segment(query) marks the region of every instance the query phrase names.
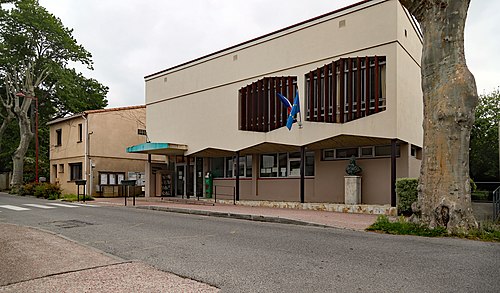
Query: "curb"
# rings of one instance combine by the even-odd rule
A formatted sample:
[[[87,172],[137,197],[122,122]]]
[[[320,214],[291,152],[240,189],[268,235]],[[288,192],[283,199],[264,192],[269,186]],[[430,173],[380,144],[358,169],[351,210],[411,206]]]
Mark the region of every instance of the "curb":
[[[207,216],[224,218],[228,218],[252,221],[295,225],[315,227],[328,228],[334,228],[334,227],[325,225],[290,219],[284,218],[266,216],[246,214],[231,213],[210,211],[195,210],[189,209],[174,208],[158,206],[136,206],[136,208],[141,209],[153,210],[158,211],[178,213],[185,214]]]

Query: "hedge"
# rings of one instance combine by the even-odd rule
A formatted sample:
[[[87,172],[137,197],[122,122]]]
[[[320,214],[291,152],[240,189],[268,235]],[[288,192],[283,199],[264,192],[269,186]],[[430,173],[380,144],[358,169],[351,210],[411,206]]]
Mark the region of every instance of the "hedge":
[[[418,184],[418,178],[401,178],[396,180],[396,184],[397,204],[398,214],[407,215],[411,215],[412,212],[411,207],[412,203],[417,201],[418,197],[418,192],[417,188]]]

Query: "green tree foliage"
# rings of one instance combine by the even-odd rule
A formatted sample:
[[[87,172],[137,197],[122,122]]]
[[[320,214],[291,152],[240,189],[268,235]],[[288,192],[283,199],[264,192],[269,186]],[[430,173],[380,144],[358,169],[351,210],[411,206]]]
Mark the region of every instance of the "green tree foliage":
[[[95,80],[84,76],[69,66],[72,62],[82,64],[92,69],[91,53],[78,43],[72,35],[72,30],[64,26],[60,19],[51,14],[35,0],[0,0],[0,98],[5,100],[8,94],[5,90],[5,79],[9,74],[20,83],[26,80],[24,74],[28,65],[32,65],[32,73],[35,78],[45,76],[43,82],[35,89],[33,94],[38,98],[39,108],[40,176],[48,176],[49,155],[49,132],[46,123],[51,120],[87,110],[104,108],[107,104],[106,96],[108,88]],[[8,161],[10,156],[17,149],[20,139],[20,130],[18,124],[19,117],[15,117],[9,124],[0,140],[0,171],[10,170],[12,163]],[[28,172],[34,169],[34,141],[32,140],[24,160]],[[8,110],[0,104],[0,126],[7,117]],[[13,88],[30,92],[25,86],[17,83]],[[31,124],[35,123],[31,110],[27,114]],[[24,103],[23,99],[19,99],[18,103]]]
[[[499,173],[499,128],[498,124],[500,120],[500,88],[497,89],[488,94],[481,95],[479,101],[475,114],[475,122],[472,128],[470,146],[470,173],[472,178],[476,181],[496,181],[500,180]]]

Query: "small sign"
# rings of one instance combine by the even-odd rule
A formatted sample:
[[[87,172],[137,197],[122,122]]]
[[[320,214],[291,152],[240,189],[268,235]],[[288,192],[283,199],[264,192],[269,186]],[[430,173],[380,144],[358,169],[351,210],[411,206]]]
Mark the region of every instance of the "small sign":
[[[122,185],[129,186],[135,186],[136,182],[136,180],[122,180],[121,183]]]
[[[86,180],[75,180],[75,184],[78,185],[86,185]]]

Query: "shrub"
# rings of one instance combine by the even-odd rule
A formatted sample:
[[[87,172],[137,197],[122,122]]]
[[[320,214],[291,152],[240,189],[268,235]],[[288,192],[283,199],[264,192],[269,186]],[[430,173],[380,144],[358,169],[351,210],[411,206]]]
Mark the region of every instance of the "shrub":
[[[17,194],[23,196],[30,195],[34,195],[37,184],[36,182],[33,182],[22,185],[17,191]]]
[[[389,234],[404,235],[415,235],[429,237],[434,237],[447,236],[448,234],[445,228],[439,227],[432,229],[416,223],[409,222],[403,217],[399,217],[397,221],[391,222],[388,217],[384,215],[380,215],[377,219],[375,223],[370,226],[367,230],[370,231],[377,231],[384,232]]]
[[[365,230],[372,231],[376,231],[389,234],[404,235],[413,235],[429,237],[457,237],[485,241],[500,242],[500,224],[498,223],[490,222],[482,223],[480,227],[471,229],[465,233],[448,233],[446,229],[442,227],[438,227],[431,229],[421,224],[409,222],[402,216],[395,221],[391,221],[386,215],[380,215],[377,219],[377,221]]]
[[[35,186],[35,190],[33,195],[40,198],[50,199],[54,200],[60,198],[60,197],[62,193],[59,185],[57,184],[45,183],[41,183]]]
[[[398,214],[403,215],[411,215],[412,212],[411,207],[412,203],[417,201],[418,197],[418,192],[417,188],[418,184],[418,179],[414,178],[402,178],[397,180],[396,185],[397,202]]]
[[[488,200],[489,196],[489,191],[482,191],[478,190],[471,193],[471,199],[477,201],[479,201],[484,200],[482,201]]]

